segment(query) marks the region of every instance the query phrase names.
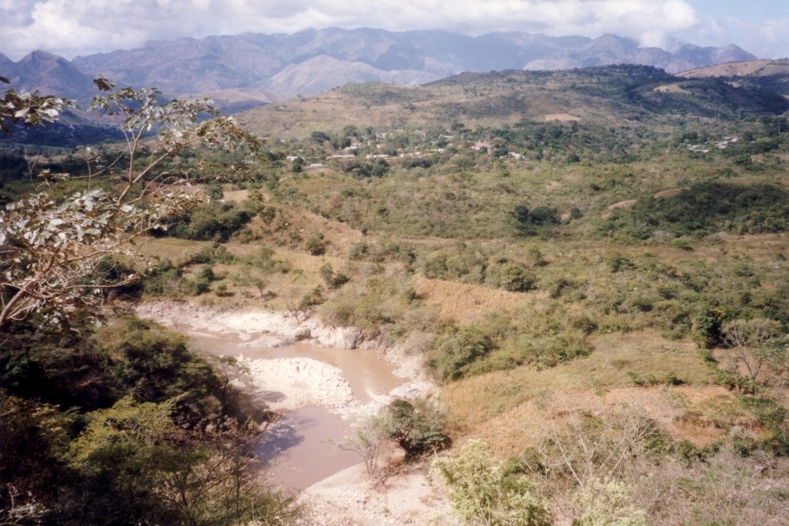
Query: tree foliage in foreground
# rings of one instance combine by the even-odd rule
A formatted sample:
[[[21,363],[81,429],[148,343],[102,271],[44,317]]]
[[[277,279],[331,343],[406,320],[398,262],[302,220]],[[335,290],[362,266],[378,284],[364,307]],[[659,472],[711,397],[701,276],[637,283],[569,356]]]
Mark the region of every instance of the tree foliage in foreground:
[[[0,356],[0,481],[1,524],[13,513],[21,517],[19,524],[96,525],[159,524],[192,525],[244,524],[256,519],[265,524],[284,524],[296,511],[290,500],[268,490],[252,450],[271,417],[264,411],[255,413],[250,397],[229,382],[237,367],[225,367],[221,373],[202,358],[189,351],[183,338],[138,319],[115,320],[91,337],[87,327],[64,337],[57,333],[42,333],[24,322],[11,322],[5,336],[4,353]]]
[[[206,101],[160,103],[157,90],[114,89],[113,83],[98,77],[95,83],[107,96],[94,98],[93,108],[121,121],[127,148],[107,165],[87,150],[87,189],[62,198],[50,186],[68,179],[68,175],[42,172],[44,182],[32,195],[11,203],[0,212],[0,330],[4,335],[0,356],[0,524],[104,525],[161,524],[200,526],[251,524],[279,525],[289,522],[297,512],[290,499],[266,489],[252,451],[271,416],[255,410],[250,398],[230,383],[228,370],[221,373],[190,351],[183,340],[138,320],[110,321],[111,326],[96,333],[91,318],[101,316],[105,288],[124,287],[138,279],[133,270],[106,263],[116,256],[135,257],[131,244],[137,235],[162,226],[165,219],[201,200],[201,194],[175,188],[188,182],[191,174],[169,172],[166,161],[193,144],[255,151],[263,141],[242,131],[230,118],[220,117]],[[65,102],[57,98],[21,95],[7,91],[0,112],[2,130],[19,121],[29,125],[52,118]],[[119,174],[121,185],[110,186],[106,180]]]
[[[10,133],[13,124],[20,123],[29,126],[45,122],[53,122],[64,105],[72,105],[69,101],[50,95],[39,95],[37,91],[33,93],[19,92],[9,88],[4,94],[0,102],[0,130],[6,133]],[[0,77],[0,82],[8,83],[7,79]]]
[[[165,169],[166,161],[192,145],[200,144],[234,150],[244,147],[254,154],[264,141],[241,130],[232,118],[220,116],[207,100],[159,102],[161,93],[154,89],[114,88],[114,84],[98,76],[94,82],[107,95],[94,98],[91,109],[122,120],[121,129],[125,137],[125,149],[112,161],[105,165],[88,153],[88,191],[76,193],[59,202],[46,189],[8,206],[0,214],[0,252],[2,256],[0,290],[0,328],[13,320],[21,320],[33,311],[42,312],[48,322],[65,327],[80,313],[99,314],[100,292],[106,287],[123,285],[138,278],[133,274],[125,276],[120,283],[110,284],[88,280],[99,262],[108,255],[125,251],[137,236],[152,229],[165,228],[163,220],[184,210],[203,197],[199,193],[182,191],[177,187],[189,182],[189,172],[176,173]],[[51,117],[63,103],[58,99],[33,99],[27,100],[27,114],[21,108],[8,117],[3,113],[3,121],[23,118],[30,113]],[[113,174],[115,169],[120,172],[122,183],[116,192],[90,188],[92,182]],[[65,174],[45,174],[47,186],[51,179],[65,179]],[[38,121],[30,116],[31,124]]]

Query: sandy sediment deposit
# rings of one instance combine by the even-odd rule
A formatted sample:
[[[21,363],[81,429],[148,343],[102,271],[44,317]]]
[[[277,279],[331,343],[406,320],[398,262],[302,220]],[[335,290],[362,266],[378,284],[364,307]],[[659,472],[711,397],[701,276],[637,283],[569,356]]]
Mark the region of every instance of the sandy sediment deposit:
[[[296,409],[308,405],[317,405],[334,409],[340,409],[354,405],[355,401],[351,387],[344,377],[343,372],[338,368],[320,361],[307,358],[284,358],[267,360],[242,358],[238,361],[248,369],[254,385],[263,392],[263,397],[274,411],[284,411]],[[272,395],[267,397],[267,392]]]
[[[445,495],[434,487],[424,474],[424,466],[413,466],[397,476],[387,479],[384,484],[372,485],[363,465],[359,464],[338,473],[306,489],[299,500],[306,505],[305,517],[297,523],[304,526],[368,526],[401,525],[426,526],[430,525],[459,526],[460,522],[453,516],[451,504]]]

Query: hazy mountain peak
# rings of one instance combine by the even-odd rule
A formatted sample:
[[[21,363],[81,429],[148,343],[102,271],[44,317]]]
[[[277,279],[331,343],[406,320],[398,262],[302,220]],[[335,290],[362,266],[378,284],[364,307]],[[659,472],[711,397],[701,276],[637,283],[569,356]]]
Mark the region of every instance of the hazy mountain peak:
[[[0,72],[2,72],[6,70],[11,67],[14,63],[12,60],[5,55],[1,53],[0,54]]]
[[[72,97],[85,87],[93,94],[90,77],[99,73],[129,86],[156,86],[171,95],[243,88],[267,88],[272,90],[271,96],[279,99],[311,93],[345,83],[371,80],[404,84],[432,81],[465,71],[482,72],[516,69],[564,69],[602,65],[627,64],[652,65],[673,73],[731,60],[751,60],[755,57],[735,45],[717,48],[680,45],[675,53],[658,48],[640,48],[635,40],[610,34],[594,39],[577,36],[554,37],[512,31],[490,33],[474,37],[443,30],[420,30],[396,32],[367,28],[349,30],[333,27],[320,30],[309,28],[290,35],[245,33],[239,35],[146,42],[144,48],[78,57],[70,62],[45,52],[35,52],[15,64],[0,60],[0,68],[28,73],[17,75],[30,86],[45,88]],[[59,78],[45,82],[41,72],[48,68],[49,74]]]

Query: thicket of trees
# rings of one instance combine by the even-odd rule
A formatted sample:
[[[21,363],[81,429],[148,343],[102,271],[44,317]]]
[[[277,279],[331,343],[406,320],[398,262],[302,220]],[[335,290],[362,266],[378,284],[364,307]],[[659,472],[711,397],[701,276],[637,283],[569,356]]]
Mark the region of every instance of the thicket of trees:
[[[7,204],[0,213],[0,300],[0,336],[0,524],[179,524],[183,525],[283,524],[297,514],[290,500],[265,488],[251,450],[272,417],[230,380],[243,372],[231,363],[212,364],[190,351],[183,338],[131,317],[110,315],[105,306],[108,291],[134,295],[142,289],[140,272],[119,262],[122,255],[144,268],[129,242],[204,201],[202,194],[180,190],[190,177],[188,170],[174,171],[172,160],[195,144],[256,152],[263,142],[238,128],[232,119],[219,116],[206,101],[161,103],[157,90],[116,89],[107,79],[96,78],[96,86],[106,94],[95,99],[92,108],[120,120],[126,147],[108,160],[85,149],[86,172],[78,180],[46,170],[38,174],[43,180],[33,194]],[[29,125],[54,118],[65,102],[56,98],[8,92],[0,105],[0,123],[6,133],[16,121]],[[199,235],[218,235],[210,228],[202,226]]]

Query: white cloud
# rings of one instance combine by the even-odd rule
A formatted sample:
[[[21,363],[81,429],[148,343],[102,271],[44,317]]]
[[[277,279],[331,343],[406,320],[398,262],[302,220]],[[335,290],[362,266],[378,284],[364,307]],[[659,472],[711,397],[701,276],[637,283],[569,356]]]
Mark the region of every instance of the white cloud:
[[[734,42],[748,51],[760,57],[767,58],[784,58],[789,57],[789,15],[778,18],[770,18],[757,22],[747,21],[731,17],[710,18],[706,17],[683,38],[698,45],[722,46]]]
[[[598,36],[607,32],[634,38],[646,45],[662,45],[670,35],[682,38],[689,30],[698,30],[700,19],[685,0],[466,0],[459,2],[438,0],[0,0],[0,51],[15,59],[35,49],[44,49],[72,59],[75,55],[139,47],[147,40],[169,40],[177,38],[239,33],[247,31],[267,33],[277,32],[292,33],[308,27],[377,27],[393,30],[422,29],[445,29],[475,34],[498,30],[515,30],[560,35],[579,35]]]
[[[682,0],[467,0],[460,4],[442,0],[61,0],[0,0],[0,50],[15,59],[34,49],[45,49],[66,56],[141,46],[147,39],[169,39],[187,36],[201,37],[211,34],[233,34],[246,31],[291,33],[309,27],[381,27],[392,30],[439,28],[475,33],[504,29],[511,30],[541,31],[552,34],[580,34],[597,35],[608,32],[644,39],[650,43],[657,43],[665,34],[690,27],[695,21],[693,10]]]

